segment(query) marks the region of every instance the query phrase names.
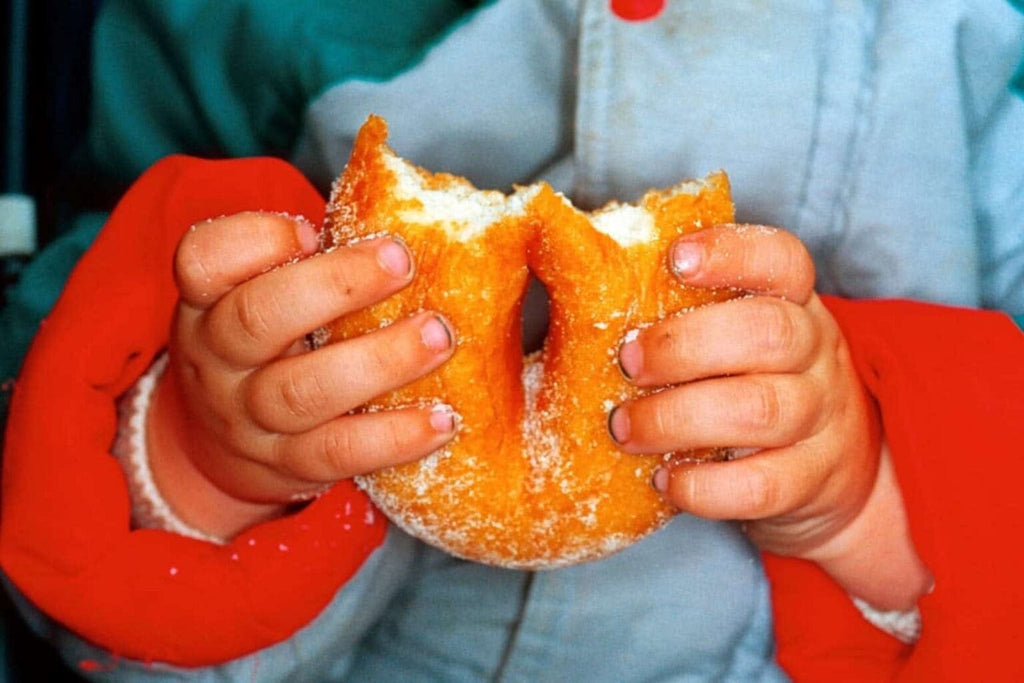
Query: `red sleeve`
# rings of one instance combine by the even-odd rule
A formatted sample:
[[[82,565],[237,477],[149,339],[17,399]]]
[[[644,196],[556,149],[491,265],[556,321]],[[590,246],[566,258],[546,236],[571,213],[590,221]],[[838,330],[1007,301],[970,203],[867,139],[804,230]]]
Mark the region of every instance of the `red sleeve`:
[[[1024,680],[1022,620],[1024,601],[1021,573],[1024,563],[1024,498],[1020,491],[1024,468],[1024,334],[1001,314],[897,301],[855,302],[831,299],[826,302],[844,330],[861,377],[878,402],[918,550],[937,578],[935,591],[920,601],[924,632],[915,647],[904,646],[865,623],[842,592],[811,564],[770,556],[765,561],[772,582],[780,662],[797,681],[876,680]]]
[[[62,296],[34,342],[14,392],[7,431],[3,467],[0,563],[18,588],[41,609],[77,633],[121,656],[195,666],[227,660],[283,640],[318,614],[383,539],[386,526],[361,493],[345,482],[294,516],[260,525],[223,548],[154,530],[129,531],[129,502],[122,472],[108,452],[116,430],[115,399],[133,383],[165,344],[177,295],[172,276],[172,254],[183,231],[200,220],[245,210],[265,210],[304,215],[315,223],[322,221],[325,202],[297,171],[286,164],[270,159],[210,162],[178,157],[158,163],[127,193],[96,242],[74,271]]]

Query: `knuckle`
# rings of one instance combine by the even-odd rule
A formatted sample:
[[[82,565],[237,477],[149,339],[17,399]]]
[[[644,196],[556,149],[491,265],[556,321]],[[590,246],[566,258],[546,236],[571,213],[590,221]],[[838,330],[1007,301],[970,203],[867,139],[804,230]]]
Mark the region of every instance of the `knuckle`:
[[[378,427],[375,440],[374,449],[377,453],[389,456],[403,452],[407,447],[406,439],[404,437],[404,433],[398,424],[397,418],[386,421]]]
[[[351,429],[338,428],[323,430],[317,450],[322,462],[325,466],[330,478],[342,478],[363,473],[354,466],[357,460],[357,441]]]
[[[338,423],[303,435],[282,437],[278,439],[274,458],[280,469],[291,476],[312,482],[328,482],[360,474],[359,470],[353,466],[355,461],[354,452],[355,445],[353,434]]]
[[[690,320],[678,319],[671,321],[672,324],[662,325],[660,329],[643,337],[643,343],[645,350],[645,369],[656,374],[661,379],[678,372],[685,362],[695,356],[701,356],[703,352],[701,340],[698,335],[690,335],[687,326]]]
[[[706,489],[699,476],[692,472],[685,472],[681,474],[676,473],[670,480],[670,491],[673,501],[680,509],[689,511],[698,514],[702,512],[706,497]]]
[[[642,337],[645,344],[650,346],[651,350],[657,355],[674,355],[676,351],[681,345],[680,334],[679,330],[667,325],[663,325],[655,328],[657,330]]]
[[[327,291],[331,293],[331,298],[340,302],[347,302],[355,298],[357,294],[357,287],[360,281],[352,264],[340,265],[327,269],[325,276],[325,284]]]
[[[818,324],[813,325],[815,337],[815,345],[832,359],[845,361],[849,356],[846,340],[835,319],[826,311],[821,303],[817,300],[813,314]]]
[[[795,274],[792,291],[796,296],[798,303],[803,303],[813,292],[816,275],[815,265],[808,250],[802,241],[791,233],[784,233],[787,237],[783,267],[785,268],[784,272]]]
[[[289,418],[296,419],[304,422],[314,417],[318,406],[323,406],[329,398],[329,390],[318,373],[298,373],[291,371],[284,374],[279,383],[277,392],[280,402]]]
[[[692,430],[683,402],[684,398],[680,393],[671,389],[634,400],[629,411],[631,425],[629,441],[632,447],[639,448],[644,452],[660,452],[684,449],[690,446],[684,442]]]
[[[654,402],[650,411],[640,412],[638,425],[642,434],[646,432],[647,440],[662,442],[668,438],[673,432],[674,421],[672,408],[667,400],[659,400]]]
[[[757,327],[754,338],[759,340],[760,353],[776,358],[787,358],[793,355],[800,345],[801,335],[796,322],[784,302],[769,298],[762,301],[757,315],[754,316],[754,323]]]
[[[818,433],[824,429],[835,408],[830,391],[819,379],[811,377],[805,377],[798,382],[797,391],[798,395],[797,406],[799,421],[797,426],[800,431],[795,435],[798,439]]]
[[[257,300],[252,294],[250,289],[242,287],[238,289],[231,308],[234,324],[248,342],[259,344],[267,337],[271,330],[265,307],[262,301]]]
[[[779,390],[773,382],[764,380],[754,382],[751,391],[751,399],[748,413],[749,427],[758,432],[772,432],[782,423],[784,410]]]
[[[751,468],[743,479],[741,494],[743,501],[743,506],[748,512],[747,517],[755,518],[768,516],[777,509],[781,496],[781,489],[777,480],[760,468]]]
[[[361,368],[363,376],[382,379],[391,375],[395,367],[400,361],[394,352],[395,345],[390,344],[367,344],[363,350]]]
[[[799,308],[795,321],[798,328],[801,342],[798,346],[798,352],[805,366],[810,364],[813,359],[825,352],[831,357],[835,357],[836,349],[831,339],[833,335],[827,320],[822,325],[820,318],[805,308]]]
[[[333,429],[325,430],[321,446],[323,458],[333,478],[339,478],[364,474],[377,468],[382,463],[389,463],[393,461],[396,454],[402,453],[406,446],[395,420],[373,420],[372,430],[368,431],[369,425],[363,425],[341,422]]]

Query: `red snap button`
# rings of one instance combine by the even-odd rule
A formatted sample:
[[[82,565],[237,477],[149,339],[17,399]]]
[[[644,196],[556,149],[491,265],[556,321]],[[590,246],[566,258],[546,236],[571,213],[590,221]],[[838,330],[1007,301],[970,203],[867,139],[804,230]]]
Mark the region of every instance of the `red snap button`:
[[[665,5],[665,0],[611,0],[611,9],[619,18],[629,21],[642,21],[654,18],[662,11]]]

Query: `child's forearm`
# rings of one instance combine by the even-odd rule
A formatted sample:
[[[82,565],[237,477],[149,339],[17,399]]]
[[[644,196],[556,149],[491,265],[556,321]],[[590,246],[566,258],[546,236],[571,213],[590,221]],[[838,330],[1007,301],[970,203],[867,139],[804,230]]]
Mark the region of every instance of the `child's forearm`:
[[[875,486],[863,509],[850,524],[815,552],[810,557],[850,594],[881,610],[908,610],[914,608],[919,598],[931,590],[933,576],[919,556],[910,533],[902,497],[887,446],[883,443],[882,454]]]
[[[181,404],[178,383],[172,372],[164,372],[158,382],[146,421],[147,428],[146,439],[150,468],[156,487],[176,516],[187,525],[207,535],[226,540],[254,524],[280,516],[287,508],[278,504],[245,501],[230,495],[214,485],[192,459],[202,455],[195,452],[190,436],[192,432],[188,417]]]

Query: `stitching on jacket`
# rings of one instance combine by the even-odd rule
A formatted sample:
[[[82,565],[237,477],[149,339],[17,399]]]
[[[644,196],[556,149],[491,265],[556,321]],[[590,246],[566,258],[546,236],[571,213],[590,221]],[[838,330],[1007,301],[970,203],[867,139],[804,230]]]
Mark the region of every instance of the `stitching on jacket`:
[[[793,229],[797,234],[805,234],[806,213],[812,179],[815,174],[815,160],[818,156],[821,139],[822,114],[825,104],[825,83],[829,73],[829,47],[834,9],[830,9],[828,14],[825,18],[820,37],[816,50],[818,57],[818,74],[815,86],[815,102],[811,136],[804,164],[804,173],[794,212]]]
[[[573,201],[583,208],[592,208],[596,198],[606,197],[608,189],[607,137],[602,131],[608,131],[608,114],[610,85],[608,79],[613,70],[610,65],[614,55],[611,54],[607,10],[603,2],[588,2],[584,0],[581,7],[577,62],[579,73],[575,120],[575,174],[573,182]]]
[[[844,235],[848,232],[851,221],[850,203],[857,194],[861,170],[866,162],[867,151],[865,142],[873,128],[874,120],[873,113],[877,92],[878,61],[877,56],[877,40],[885,9],[880,2],[864,2],[865,14],[863,18],[862,29],[864,44],[863,56],[865,61],[861,70],[861,76],[854,108],[854,126],[844,171],[840,176],[840,189],[829,218],[830,231],[829,241],[824,250],[826,257],[824,261],[834,272],[836,265],[834,255]]]

